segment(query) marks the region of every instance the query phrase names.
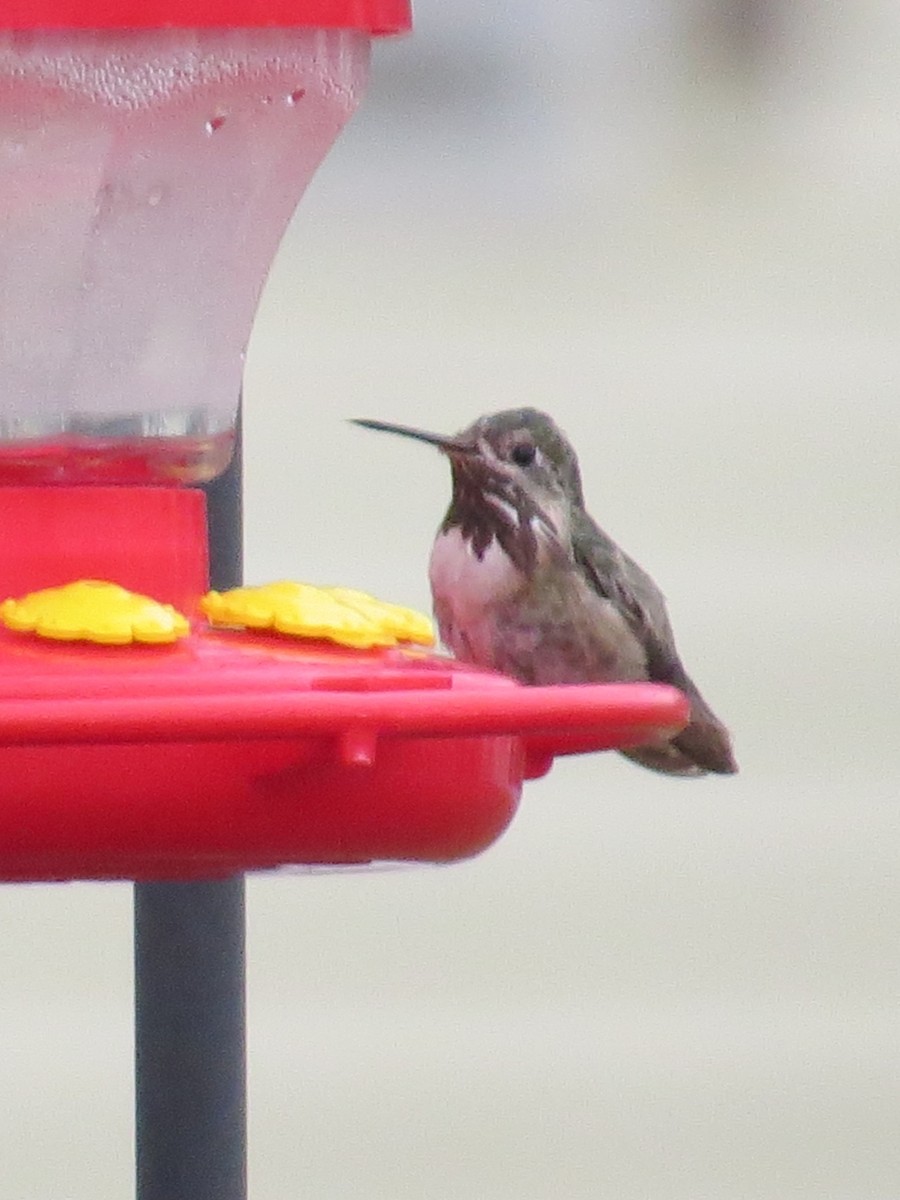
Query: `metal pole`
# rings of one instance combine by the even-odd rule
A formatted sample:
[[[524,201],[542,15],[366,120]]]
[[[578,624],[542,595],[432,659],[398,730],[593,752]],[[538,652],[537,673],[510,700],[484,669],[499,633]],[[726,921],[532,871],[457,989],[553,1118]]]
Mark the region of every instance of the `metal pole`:
[[[245,924],[243,876],[217,882],[136,884],[134,890],[135,997],[136,1186],[138,1200],[246,1200]],[[207,487],[211,584],[216,590],[240,584],[242,571],[240,426],[234,460],[226,473]]]

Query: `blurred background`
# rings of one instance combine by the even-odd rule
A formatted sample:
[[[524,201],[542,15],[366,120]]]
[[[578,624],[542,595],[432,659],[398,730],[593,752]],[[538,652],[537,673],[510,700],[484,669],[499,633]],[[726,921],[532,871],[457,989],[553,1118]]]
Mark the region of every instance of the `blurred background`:
[[[302,202],[270,279],[249,352],[246,388],[246,578],[348,583],[427,610],[426,555],[450,491],[446,463],[424,447],[361,432],[343,418],[366,415],[453,431],[482,412],[525,403],[549,409],[579,448],[592,513],[664,586],[687,664],[734,733],[743,773],[735,779],[659,779],[610,754],[568,761],[526,789],[516,823],[481,859],[451,868],[255,878],[248,883],[251,1194],[256,1200],[423,1200],[894,1200],[900,1194],[899,741],[897,730],[900,311],[900,8],[891,0],[839,5],[768,0],[417,1],[414,37],[375,46],[370,93]],[[131,908],[128,887],[75,885],[0,890],[0,1016],[6,1040],[0,1196],[24,1200],[113,1200],[132,1190]]]

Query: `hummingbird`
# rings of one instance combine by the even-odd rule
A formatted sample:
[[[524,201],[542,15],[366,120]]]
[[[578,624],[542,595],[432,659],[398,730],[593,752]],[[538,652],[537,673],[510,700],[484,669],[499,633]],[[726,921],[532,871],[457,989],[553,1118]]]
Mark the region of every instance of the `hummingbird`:
[[[458,660],[504,673],[530,686],[649,680],[672,685],[685,693],[690,703],[690,723],[678,734],[621,752],[648,769],[672,775],[732,774],[738,770],[728,733],[685,670],[678,653],[664,597],[652,578],[595,523],[586,508],[578,457],[569,441],[548,414],[527,406],[482,416],[456,435],[446,436],[378,420],[356,419],[353,424],[433,444],[450,460],[453,494],[431,551],[429,574],[435,616],[442,641]]]

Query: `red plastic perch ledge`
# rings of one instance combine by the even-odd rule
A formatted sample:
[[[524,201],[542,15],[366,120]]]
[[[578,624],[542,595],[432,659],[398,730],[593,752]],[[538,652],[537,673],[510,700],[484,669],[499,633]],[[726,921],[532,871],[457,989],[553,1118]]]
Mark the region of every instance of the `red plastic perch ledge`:
[[[172,650],[42,646],[7,633],[0,645],[0,879],[97,878],[191,878],[291,863],[341,863],[395,859],[445,861],[477,853],[500,835],[514,815],[523,780],[546,772],[555,754],[635,744],[656,728],[677,728],[687,717],[681,693],[649,684],[530,689],[429,657],[406,659],[400,653],[360,654],[284,648],[261,637],[199,634]]]

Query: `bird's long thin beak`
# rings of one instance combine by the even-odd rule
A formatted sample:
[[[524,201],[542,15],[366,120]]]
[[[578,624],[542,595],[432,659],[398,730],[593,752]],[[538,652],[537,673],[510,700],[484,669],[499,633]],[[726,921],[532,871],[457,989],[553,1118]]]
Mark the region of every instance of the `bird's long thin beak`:
[[[433,445],[448,454],[472,454],[476,448],[472,445],[462,442],[457,438],[435,434],[430,432],[402,425],[371,419],[354,419],[350,422],[359,426],[376,431],[391,433],[421,441]]]

